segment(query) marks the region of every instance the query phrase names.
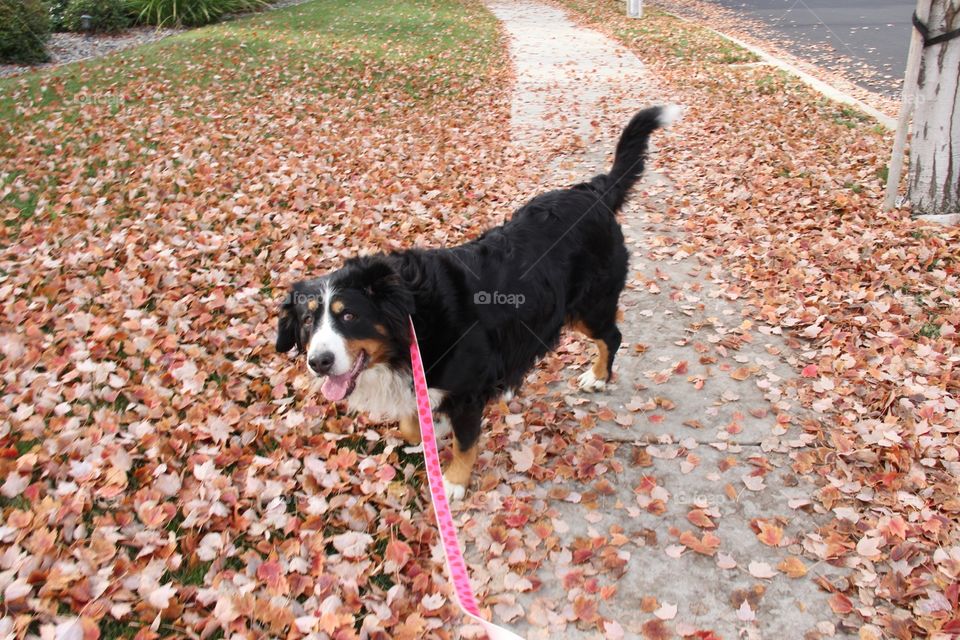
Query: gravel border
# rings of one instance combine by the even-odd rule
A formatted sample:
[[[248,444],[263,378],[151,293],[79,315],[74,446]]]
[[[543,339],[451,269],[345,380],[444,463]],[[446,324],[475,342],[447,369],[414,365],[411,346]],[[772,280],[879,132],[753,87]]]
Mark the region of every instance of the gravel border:
[[[118,35],[96,34],[90,36],[75,33],[63,32],[52,34],[47,46],[50,57],[50,62],[33,65],[24,65],[8,64],[0,65],[0,77],[6,77],[65,64],[101,57],[114,52],[157,41],[181,31],[180,29],[156,28],[148,26],[131,28]]]

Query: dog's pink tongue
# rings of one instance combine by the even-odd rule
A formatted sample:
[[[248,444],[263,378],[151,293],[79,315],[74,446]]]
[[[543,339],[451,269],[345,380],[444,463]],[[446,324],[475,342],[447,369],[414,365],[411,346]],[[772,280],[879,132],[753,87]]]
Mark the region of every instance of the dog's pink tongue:
[[[328,376],[322,385],[321,390],[325,398],[329,401],[334,402],[342,400],[346,395],[350,385],[352,377],[352,372],[348,372],[338,376]]]

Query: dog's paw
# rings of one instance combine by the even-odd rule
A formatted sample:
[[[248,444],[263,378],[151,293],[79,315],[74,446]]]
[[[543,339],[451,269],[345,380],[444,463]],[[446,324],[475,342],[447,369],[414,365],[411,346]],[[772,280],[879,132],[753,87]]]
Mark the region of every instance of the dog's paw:
[[[585,373],[581,374],[578,379],[578,385],[580,389],[589,392],[603,391],[606,386],[606,380],[598,379],[595,375],[592,369],[588,369]]]
[[[449,502],[458,501],[464,498],[466,491],[466,487],[463,485],[457,484],[450,481],[445,477],[443,479],[444,488]]]
[[[435,434],[438,439],[446,435],[452,431],[452,426],[448,416],[440,413],[435,413],[435,418],[434,422]]]

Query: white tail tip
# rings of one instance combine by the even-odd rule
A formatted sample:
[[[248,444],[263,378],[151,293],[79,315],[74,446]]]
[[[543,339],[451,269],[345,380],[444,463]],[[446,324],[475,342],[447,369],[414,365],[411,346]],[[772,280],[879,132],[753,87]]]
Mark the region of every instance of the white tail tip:
[[[673,104],[662,105],[658,119],[660,127],[667,127],[676,121],[682,118],[685,109],[679,105]]]

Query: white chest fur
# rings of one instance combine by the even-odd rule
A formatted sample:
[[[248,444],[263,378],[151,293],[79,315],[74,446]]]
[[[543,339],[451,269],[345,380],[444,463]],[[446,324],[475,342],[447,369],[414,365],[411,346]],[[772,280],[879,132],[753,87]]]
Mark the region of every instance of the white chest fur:
[[[365,370],[358,376],[355,389],[346,400],[351,411],[363,412],[373,419],[380,421],[393,421],[414,416],[418,413],[413,388],[412,377],[408,374],[397,372],[382,364],[377,364]],[[429,393],[432,407],[436,408],[444,397],[444,391],[430,388]]]

